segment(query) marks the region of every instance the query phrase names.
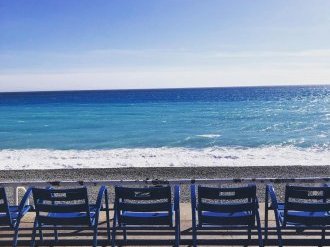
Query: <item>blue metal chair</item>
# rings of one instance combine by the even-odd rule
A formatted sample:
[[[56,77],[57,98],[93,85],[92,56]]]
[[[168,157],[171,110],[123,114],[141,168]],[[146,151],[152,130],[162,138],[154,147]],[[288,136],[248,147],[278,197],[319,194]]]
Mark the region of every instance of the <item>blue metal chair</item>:
[[[127,240],[127,235],[126,230],[175,230],[175,246],[179,246],[180,240],[180,209],[179,204],[180,190],[179,186],[174,186],[174,205],[172,202],[171,186],[166,186],[164,187],[129,188],[127,187],[115,187],[114,222],[113,220],[112,239],[112,246],[115,246],[116,236],[116,230],[122,230],[123,232],[125,243]]]
[[[24,195],[19,205],[17,206],[10,206],[8,202],[5,190],[5,188],[1,187],[0,188],[0,224],[1,228],[9,229],[14,231],[13,244],[13,246],[17,246],[18,234],[21,219],[31,208],[31,206],[27,205],[26,205],[29,197],[31,193],[31,189],[28,189]]]
[[[40,240],[43,241],[42,230],[54,230],[55,241],[58,242],[58,230],[74,229],[75,230],[82,230],[86,229],[93,230],[93,246],[97,246],[97,239],[99,215],[102,205],[102,201],[103,197],[105,200],[107,223],[108,241],[110,238],[109,211],[107,190],[105,186],[102,186],[99,191],[96,204],[89,204],[87,191],[86,187],[67,189],[57,189],[49,188],[45,189],[39,188],[32,188],[32,192],[34,200],[36,213],[32,236],[31,246],[35,245],[36,230],[39,230]]]
[[[250,185],[243,187],[227,188],[209,187],[197,186],[197,199],[196,196],[196,186],[191,184],[191,195],[192,217],[192,224],[193,246],[197,246],[197,234],[199,230],[223,230],[248,229],[248,240],[250,243],[251,237],[251,229],[257,229],[259,246],[263,246],[263,243],[261,229],[260,218],[258,210],[258,201],[256,195],[256,185]]]
[[[278,245],[283,247],[282,232],[283,229],[293,229],[297,231],[302,231],[306,229],[317,229],[321,230],[321,242],[325,240],[325,231],[330,227],[330,187],[324,186],[313,187],[307,186],[295,186],[287,185],[285,192],[285,199],[284,203],[279,203],[277,199],[273,185],[267,185],[266,189],[267,195],[266,199],[267,205],[269,196],[271,200],[271,207],[274,211],[276,225],[276,229],[278,237]],[[268,216],[268,212],[265,221],[265,236],[267,239]]]

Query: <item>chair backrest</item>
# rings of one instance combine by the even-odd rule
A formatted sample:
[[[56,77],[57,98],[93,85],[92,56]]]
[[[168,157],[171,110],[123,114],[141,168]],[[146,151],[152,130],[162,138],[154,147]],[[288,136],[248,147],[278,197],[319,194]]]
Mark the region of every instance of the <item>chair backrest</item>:
[[[324,186],[312,186],[314,187],[306,186],[297,186],[287,185],[285,194],[284,217],[283,223],[285,226],[288,222],[296,224],[313,225],[330,225],[330,187]]]
[[[37,222],[42,224],[59,225],[91,225],[91,217],[88,199],[87,188],[82,186],[81,188],[65,189],[52,189],[32,188],[32,191],[35,205],[36,215]]]
[[[148,187],[144,188],[124,187],[115,187],[115,212],[117,215],[119,224],[134,225],[166,225],[173,226],[172,217],[172,205],[171,186],[166,186],[164,187]],[[140,213],[159,213],[159,217],[139,217]],[[133,213],[131,217],[127,217],[127,212]]]
[[[8,202],[5,190],[5,188],[1,187],[0,188],[0,225],[12,225],[11,215],[10,215]]]
[[[198,198],[197,196],[198,203],[197,208],[199,224],[222,225],[255,225],[255,220],[256,210],[258,210],[258,205],[256,195],[256,186],[253,184],[242,187],[210,187],[198,186]],[[226,216],[232,216],[230,217],[224,217]]]

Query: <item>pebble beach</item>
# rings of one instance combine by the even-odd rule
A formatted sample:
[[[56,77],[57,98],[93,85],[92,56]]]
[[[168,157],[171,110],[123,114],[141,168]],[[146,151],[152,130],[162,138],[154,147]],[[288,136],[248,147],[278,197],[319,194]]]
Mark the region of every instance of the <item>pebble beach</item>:
[[[40,170],[4,170],[0,171],[0,182],[47,181],[51,182],[56,181],[85,181],[108,180],[147,180],[192,179],[203,178],[207,179],[226,178],[293,178],[316,177],[330,177],[330,166],[264,166],[260,167],[193,167],[189,168],[185,167],[139,168],[124,168],[92,169],[74,169]],[[188,185],[182,185],[181,196],[182,202],[187,202],[189,199]],[[259,200],[263,202],[264,194],[264,184],[259,184]],[[276,185],[279,196],[283,194],[284,184]],[[95,196],[96,188],[90,188],[90,192]]]

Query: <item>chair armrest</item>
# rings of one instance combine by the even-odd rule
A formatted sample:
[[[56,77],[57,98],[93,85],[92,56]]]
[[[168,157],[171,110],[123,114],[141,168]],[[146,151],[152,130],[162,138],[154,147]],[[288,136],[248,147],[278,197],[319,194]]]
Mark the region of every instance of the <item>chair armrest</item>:
[[[193,183],[190,187],[191,191],[190,189],[191,193],[191,204],[192,210],[195,210],[193,211],[197,210],[196,195],[196,187]]]
[[[107,188],[105,186],[101,186],[101,188],[99,190],[98,196],[96,200],[96,207],[99,211],[101,209],[102,205],[102,201],[103,197],[107,191]]]
[[[174,210],[176,211],[180,209],[180,187],[177,185],[175,185],[174,188]]]
[[[273,209],[276,210],[274,209],[278,210],[278,202],[274,188],[272,185],[269,184],[266,186],[268,195],[270,196],[272,209]]]
[[[196,226],[196,212],[197,208],[196,199],[196,188],[195,184],[193,184],[190,186],[191,196],[191,202],[192,218],[192,222],[193,230]]]
[[[175,219],[175,224],[176,226],[180,225],[180,187],[179,185],[175,185],[174,188],[174,203]]]
[[[30,187],[25,193],[20,203],[18,208],[19,212],[22,212],[26,204],[28,199],[30,196],[32,192],[32,188]]]
[[[30,186],[27,191],[25,193],[18,207],[18,215],[16,225],[18,225],[20,221],[20,220],[23,216],[23,214],[25,210],[24,210],[28,200],[32,193],[32,189]]]
[[[266,187],[267,194],[270,196],[271,202],[271,207],[274,211],[276,223],[277,224],[279,225],[281,221],[280,217],[279,206],[279,205],[274,188],[272,185],[268,184]]]
[[[99,190],[95,205],[96,209],[95,216],[96,224],[98,224],[99,215],[102,205],[102,201],[103,197],[105,197],[106,209],[107,211],[108,209],[108,205],[107,194],[107,190],[106,186],[101,186]],[[108,219],[108,215],[107,213],[107,217]]]

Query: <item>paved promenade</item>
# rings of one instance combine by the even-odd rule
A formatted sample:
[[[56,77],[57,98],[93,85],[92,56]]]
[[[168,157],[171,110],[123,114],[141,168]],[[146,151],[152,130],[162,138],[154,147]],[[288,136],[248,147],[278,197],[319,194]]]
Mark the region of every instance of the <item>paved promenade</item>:
[[[233,231],[225,231],[221,232],[217,231],[207,231],[209,232],[204,232],[199,236],[200,246],[245,246],[247,237],[246,231],[235,232]],[[168,240],[173,238],[169,231],[161,232],[149,232],[136,231],[134,232],[128,232],[128,240],[127,244],[130,246],[138,246],[142,245],[155,246],[170,246],[174,243]],[[92,235],[90,231],[65,231],[59,233],[59,241],[55,246],[91,246]],[[181,203],[181,246],[189,246],[191,243],[191,209],[189,203]],[[290,239],[299,239],[298,246],[315,246],[315,238],[316,239],[320,239],[320,231],[306,232],[299,236],[293,231],[292,231],[285,235],[284,239],[288,239],[285,243],[290,246],[292,242]],[[20,233],[19,240],[19,246],[29,246],[34,218],[34,213],[30,213],[23,219],[22,224],[23,229]],[[102,212],[99,235],[99,245],[104,246],[111,245],[107,242],[106,231],[105,213]],[[1,231],[0,246],[10,246],[11,242],[11,237],[8,232]],[[266,242],[267,246],[276,246],[276,238],[275,231],[271,231],[268,242]],[[48,240],[53,239],[50,232],[45,231],[44,233],[45,243],[41,246],[48,246],[52,243]],[[264,227],[264,204],[260,203],[260,211],[262,223]],[[250,246],[257,246],[257,237],[256,232],[254,232]],[[270,213],[270,226],[275,227],[273,213]],[[119,231],[118,238],[120,245],[122,242],[122,237]],[[326,245],[330,246],[330,240],[327,240]],[[330,238],[329,234],[327,234],[327,239]],[[73,232],[75,234],[69,234]]]

